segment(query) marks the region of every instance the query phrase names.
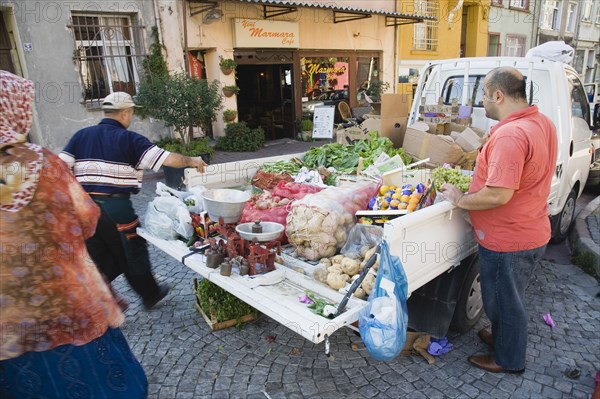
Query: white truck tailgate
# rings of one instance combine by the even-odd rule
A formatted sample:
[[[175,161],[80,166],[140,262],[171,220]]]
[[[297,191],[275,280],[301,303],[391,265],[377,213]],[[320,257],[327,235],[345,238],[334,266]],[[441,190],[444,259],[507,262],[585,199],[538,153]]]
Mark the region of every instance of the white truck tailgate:
[[[338,329],[352,323],[358,319],[358,312],[366,305],[365,301],[352,298],[348,303],[345,312],[333,319],[328,319],[312,312],[307,306],[299,301],[298,297],[304,294],[307,289],[318,296],[336,305],[342,300],[343,295],[328,287],[283,265],[276,265],[276,270],[256,277],[244,277],[233,274],[227,277],[220,275],[219,269],[211,269],[205,266],[206,257],[201,254],[194,254],[184,259],[184,265],[195,271],[205,278],[252,306],[256,309],[311,341],[318,344]],[[165,240],[157,238],[149,234],[142,228],[138,228],[138,234],[167,254],[180,261],[182,257],[190,252],[183,242],[175,240]]]

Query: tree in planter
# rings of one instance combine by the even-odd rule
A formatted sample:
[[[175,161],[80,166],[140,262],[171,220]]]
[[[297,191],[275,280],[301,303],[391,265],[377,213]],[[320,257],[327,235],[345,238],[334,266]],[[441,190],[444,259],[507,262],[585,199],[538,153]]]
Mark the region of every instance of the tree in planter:
[[[147,115],[163,121],[168,126],[172,127],[181,138],[183,145],[182,154],[187,155],[193,139],[193,127],[199,126],[205,132],[210,130],[212,122],[216,121],[218,113],[223,107],[223,96],[219,93],[220,85],[218,81],[207,82],[207,80],[192,78],[180,73],[163,77],[146,79],[141,82],[138,91],[137,100]]]
[[[193,139],[186,147],[181,139],[175,139],[168,137],[166,138],[162,138],[154,143],[158,146],[170,152],[173,152],[183,154],[194,157],[202,156],[204,161],[208,163],[211,161],[215,151],[211,145],[211,141],[209,137],[201,137]]]
[[[217,139],[217,148],[224,151],[245,152],[255,151],[263,147],[265,139],[263,128],[250,129],[243,120],[242,122],[232,123],[228,124],[225,129],[225,136],[219,137]]]

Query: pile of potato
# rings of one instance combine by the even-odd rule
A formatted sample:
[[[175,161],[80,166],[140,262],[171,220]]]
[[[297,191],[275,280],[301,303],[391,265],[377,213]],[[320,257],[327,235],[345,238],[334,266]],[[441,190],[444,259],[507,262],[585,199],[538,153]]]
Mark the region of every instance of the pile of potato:
[[[320,263],[325,267],[320,267],[316,269],[313,275],[314,279],[328,285],[333,289],[340,290],[357,278],[369,259],[376,250],[376,246],[362,246],[359,253],[354,256],[336,255],[330,258],[321,258]],[[376,274],[379,264],[379,254],[376,261],[371,269],[353,295],[358,298],[363,299],[370,294],[375,283]]]

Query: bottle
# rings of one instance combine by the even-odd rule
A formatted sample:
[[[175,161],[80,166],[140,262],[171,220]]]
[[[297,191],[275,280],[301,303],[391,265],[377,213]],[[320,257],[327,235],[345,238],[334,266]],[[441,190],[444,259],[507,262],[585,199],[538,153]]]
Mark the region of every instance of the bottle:
[[[263,232],[263,229],[261,225],[260,224],[261,221],[259,220],[255,220],[254,224],[252,226],[252,233],[255,234],[259,234]]]

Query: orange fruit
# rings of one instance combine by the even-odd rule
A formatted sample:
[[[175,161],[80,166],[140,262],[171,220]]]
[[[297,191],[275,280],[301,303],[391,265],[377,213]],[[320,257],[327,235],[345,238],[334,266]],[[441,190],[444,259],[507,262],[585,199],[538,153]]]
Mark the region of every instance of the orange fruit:
[[[409,195],[402,195],[401,197],[401,201],[403,202],[407,202],[408,204],[410,197]]]
[[[401,202],[396,199],[394,199],[389,203],[389,207],[392,209],[397,209],[400,203]]]
[[[418,204],[418,203],[420,199],[416,197],[412,197],[412,195],[408,202],[410,204]]]
[[[400,200],[401,196],[401,195],[397,193],[393,193],[395,194],[392,194],[391,198],[395,200]]]
[[[408,212],[412,212],[416,209],[417,203],[412,203],[407,206],[407,210]]]
[[[401,202],[398,207],[398,209],[403,210],[401,209],[406,209],[408,205],[406,202]]]
[[[384,195],[386,192],[390,190],[390,187],[386,185],[382,185],[380,188],[379,193],[380,191],[380,195]]]

